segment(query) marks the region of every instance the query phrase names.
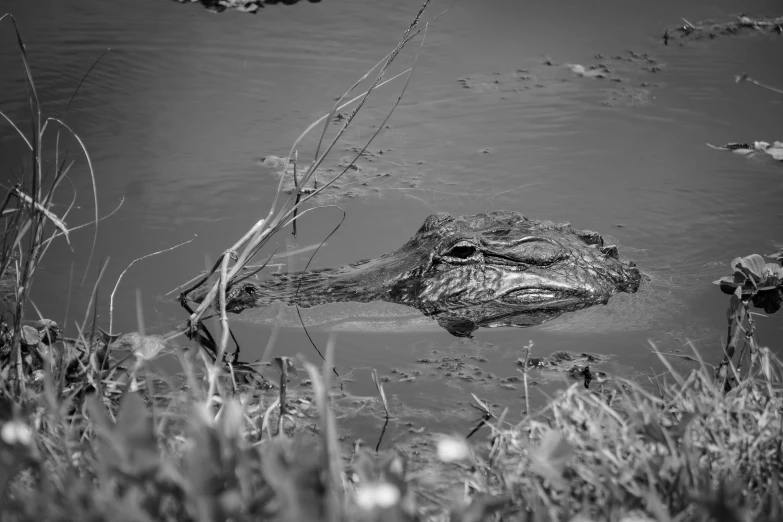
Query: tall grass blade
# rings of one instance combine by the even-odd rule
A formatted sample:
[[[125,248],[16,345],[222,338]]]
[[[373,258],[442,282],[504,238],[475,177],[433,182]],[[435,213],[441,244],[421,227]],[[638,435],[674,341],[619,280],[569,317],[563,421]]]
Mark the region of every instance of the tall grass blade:
[[[99,218],[99,212],[97,190],[93,165],[89,154],[81,138],[66,124],[62,120],[51,117],[46,119],[48,120],[54,121],[66,128],[77,141],[83,152],[87,161],[91,179],[92,185],[94,204],[94,224],[95,228],[93,238],[93,240],[83,278],[82,285],[86,279],[97,242],[97,238]]]

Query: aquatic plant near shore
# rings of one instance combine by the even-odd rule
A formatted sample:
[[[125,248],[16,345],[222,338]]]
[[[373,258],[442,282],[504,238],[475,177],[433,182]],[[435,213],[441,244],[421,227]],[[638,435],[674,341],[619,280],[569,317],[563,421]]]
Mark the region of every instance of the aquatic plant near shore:
[[[776,313],[783,302],[783,256],[770,255],[781,263],[766,263],[760,255],[754,254],[749,256],[736,258],[730,263],[734,271],[733,276],[725,276],[715,282],[725,294],[732,294],[727,312],[728,330],[724,359],[716,369],[716,376],[723,384],[724,389],[728,391],[734,382],[736,386],[750,374],[753,366],[758,363],[759,349],[754,335],[755,325],[750,308],[751,303],[758,308],[763,308],[766,313]],[[742,344],[736,367],[731,362],[740,343]]]
[[[755,254],[749,256],[736,258],[730,263],[734,271],[733,276],[725,276],[715,282],[723,292],[737,297],[745,301],[751,301],[756,307],[763,308],[768,313],[774,313],[780,308],[781,290],[783,283],[783,266],[777,263],[766,263],[761,255]]]

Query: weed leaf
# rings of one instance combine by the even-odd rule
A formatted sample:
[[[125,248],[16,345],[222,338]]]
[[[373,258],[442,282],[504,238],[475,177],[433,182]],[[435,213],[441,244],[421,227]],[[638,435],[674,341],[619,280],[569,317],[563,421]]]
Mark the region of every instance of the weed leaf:
[[[154,428],[153,421],[142,399],[138,393],[126,393],[122,398],[113,437],[119,451],[126,459],[127,468],[135,469],[138,474],[148,470],[156,469],[158,462],[158,451]]]
[[[532,462],[531,469],[536,473],[549,481],[554,486],[561,489],[566,486],[563,476],[564,469],[567,462],[574,453],[574,450],[570,443],[558,432],[553,430],[549,430],[543,435],[538,449],[531,454]]]

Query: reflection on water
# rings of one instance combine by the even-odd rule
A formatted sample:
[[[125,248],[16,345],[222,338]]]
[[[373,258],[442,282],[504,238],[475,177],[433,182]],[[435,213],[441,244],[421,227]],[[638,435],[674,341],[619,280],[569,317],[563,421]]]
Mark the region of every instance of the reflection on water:
[[[502,208],[553,221],[567,221],[614,236],[621,252],[637,262],[650,283],[624,300],[557,319],[541,328],[482,330],[462,353],[490,343],[497,348],[487,362],[508,368],[519,348],[532,338],[542,357],[556,350],[587,351],[611,355],[625,367],[643,369],[656,364],[646,348],[649,337],[678,350],[691,337],[708,354],[716,353],[725,325],[725,297],[709,282],[724,274],[732,257],[771,251],[770,241],[779,241],[783,168],[711,149],[704,144],[780,140],[781,97],[732,79],[742,71],[771,85],[783,86],[780,37],[756,34],[665,47],[659,37],[664,27],[681,19],[727,18],[735,8],[730,1],[654,2],[609,0],[598,4],[568,0],[534,3],[499,0],[489,3],[459,2],[431,27],[414,77],[403,101],[372,147],[374,179],[356,179],[357,197],[338,197],[349,218],[313,261],[312,268],[334,267],[385,253],[402,244],[433,210],[465,215]],[[261,10],[256,17],[230,12],[218,16],[165,0],[144,0],[134,4],[77,0],[29,2],[6,0],[2,8],[17,16],[45,112],[60,115],[88,66],[107,48],[113,48],[83,85],[66,118],[91,151],[102,215],[127,196],[122,209],[100,226],[95,259],[110,260],[101,288],[109,287],[132,260],[199,235],[190,245],[137,263],[125,276],[115,298],[115,323],[124,331],[136,329],[133,302],[136,287],[142,290],[147,327],[164,331],[184,318],[176,304],[159,297],[204,268],[267,211],[278,180],[257,166],[258,157],[285,154],[298,133],[328,110],[334,98],[394,46],[418,6],[418,1],[376,2],[337,0]],[[98,269],[91,265],[85,286],[80,284],[93,238],[84,230],[50,251],[32,293],[43,314],[59,320],[68,308],[82,314]],[[382,369],[414,361],[423,343],[451,347],[447,333],[400,334],[344,333],[338,355],[341,364]],[[5,25],[0,33],[0,108],[24,126],[28,120],[22,71],[12,32]],[[378,92],[333,158],[335,164],[372,133],[398,93],[391,85]],[[294,249],[321,241],[340,220],[341,211],[326,207],[303,218]],[[0,168],[8,181],[21,172],[28,161],[20,139],[4,124],[0,139]],[[79,160],[70,175],[78,202],[67,222],[72,226],[89,220],[93,211],[85,163]],[[759,319],[759,342],[775,347],[783,338],[781,317]],[[399,386],[400,396],[435,404],[449,394],[437,386],[415,391]],[[307,338],[291,328],[278,343],[292,353],[309,352]],[[652,57],[660,69],[653,72],[613,58],[632,54]],[[238,327],[247,344],[264,347],[269,331]],[[605,79],[577,73],[565,64],[598,67],[600,62],[610,71]],[[768,13],[778,6],[760,0],[742,4],[746,13]],[[72,187],[64,187],[55,210],[69,205]],[[315,137],[302,145],[299,156],[310,161]],[[413,58],[403,53],[397,72]],[[73,140],[66,140],[74,158],[79,155]],[[433,14],[452,4],[435,2]],[[457,80],[472,77],[472,89]],[[304,267],[308,254],[295,258]]]

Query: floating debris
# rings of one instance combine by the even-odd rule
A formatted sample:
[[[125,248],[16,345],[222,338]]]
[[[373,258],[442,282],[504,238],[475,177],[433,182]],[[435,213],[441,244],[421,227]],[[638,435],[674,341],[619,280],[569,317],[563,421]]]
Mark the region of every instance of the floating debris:
[[[649,53],[629,50],[624,54],[620,54],[609,57],[599,54],[594,55],[598,62],[591,64],[566,63],[559,65],[549,59],[534,69],[520,68],[507,73],[475,74],[457,79],[462,88],[478,93],[488,93],[495,92],[502,95],[509,93],[522,93],[534,88],[545,89],[561,89],[570,84],[574,88],[581,88],[577,80],[572,81],[573,77],[599,80],[603,79],[620,84],[633,83],[615,88],[608,87],[602,90],[607,97],[597,103],[610,107],[648,105],[651,99],[651,88],[661,85],[643,81],[643,75],[662,71],[665,66]],[[562,74],[563,69],[569,71],[570,75],[566,76]],[[500,96],[505,100],[509,96]]]
[[[761,32],[769,34],[783,34],[783,17],[750,17],[741,13],[735,19],[727,22],[717,23],[711,20],[707,20],[694,24],[683,18],[683,24],[675,27],[666,27],[661,37],[666,46],[672,40],[694,40],[713,39],[723,36],[736,35],[745,32],[757,33]]]
[[[749,156],[755,156],[759,153],[767,155],[778,161],[783,161],[783,141],[775,141],[771,144],[763,141],[756,141],[751,143],[744,143],[732,142],[721,146],[717,146],[707,143],[708,147],[718,150],[726,150],[731,151],[737,154]]]
[[[208,11],[212,13],[221,13],[228,9],[233,9],[240,12],[255,14],[266,5],[274,5],[280,3],[284,5],[296,4],[300,0],[288,0],[284,1],[274,0],[175,0],[179,3],[199,3]],[[321,0],[309,0],[310,3],[315,3]]]

